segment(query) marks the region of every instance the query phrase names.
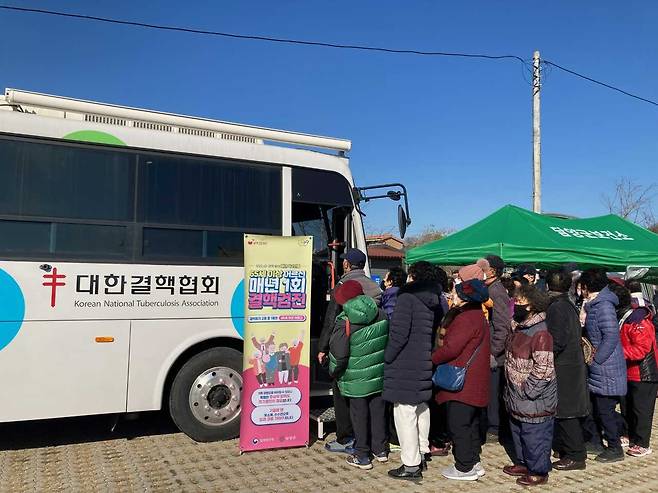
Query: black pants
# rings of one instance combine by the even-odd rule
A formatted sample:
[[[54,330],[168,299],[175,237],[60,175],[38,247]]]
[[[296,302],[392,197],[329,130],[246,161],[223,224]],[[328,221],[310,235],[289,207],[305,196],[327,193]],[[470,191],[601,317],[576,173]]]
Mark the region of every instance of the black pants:
[[[491,397],[486,411],[487,421],[482,424],[487,426],[486,431],[496,434],[499,434],[500,430],[500,425],[506,421],[500,414],[505,411],[505,407],[502,401],[504,369],[499,367],[491,371],[490,382],[490,395]]]
[[[289,381],[293,381],[297,382],[299,377],[299,366],[297,365],[293,366],[292,366],[290,370],[290,374]]]
[[[429,437],[430,445],[443,449],[450,440],[447,424],[447,402],[440,405],[435,401],[434,397],[429,401],[430,415],[430,430]]]
[[[562,459],[568,459],[581,462],[586,460],[586,450],[581,420],[580,418],[570,418],[566,419],[555,419],[554,444],[555,450],[560,453]]]
[[[333,380],[332,384],[333,400],[336,423],[336,440],[343,445],[354,438],[354,433],[350,417],[349,402],[341,393],[336,380]]]
[[[594,408],[594,416],[603,431],[604,436],[608,443],[608,447],[614,449],[621,449],[620,432],[620,415],[614,410],[621,397],[616,396],[604,396],[593,393],[592,397]]]
[[[480,424],[483,443],[486,443],[486,432],[496,434],[501,438],[500,443],[503,444],[507,443],[512,444],[511,435],[511,431],[509,423],[509,417],[503,399],[504,388],[506,384],[504,368],[500,367],[491,371],[490,382],[490,398],[488,407],[483,409],[481,424]]]
[[[629,440],[631,444],[640,446],[644,448],[648,448],[650,444],[651,430],[658,389],[658,383],[648,382],[635,382],[629,381],[627,395],[625,400],[624,413],[628,426],[628,430]]]
[[[481,443],[486,444],[487,431],[498,435],[498,441],[504,448],[512,463],[516,464],[520,463],[516,456],[516,448],[512,436],[512,431],[510,425],[510,419],[503,398],[504,391],[506,383],[504,368],[499,367],[491,371],[490,382],[490,398],[488,407],[481,410],[482,417],[480,421]]]
[[[389,444],[393,444],[398,445],[400,444],[395,425],[393,410],[393,403],[385,402],[386,411],[387,431],[387,440]]]
[[[362,398],[349,398],[349,409],[354,430],[356,455],[362,459],[370,459],[370,453],[377,454],[387,451],[387,434],[386,405],[380,394]]]
[[[481,409],[464,403],[453,401],[446,402],[447,410],[447,415],[448,429],[453,442],[453,447],[452,449],[455,461],[455,466],[458,471],[465,472],[471,471],[475,465],[480,461],[481,445],[480,436],[480,418],[482,414]]]
[[[601,443],[601,439],[599,430],[593,415],[593,408],[589,415],[583,419],[582,425],[585,442],[600,445]]]

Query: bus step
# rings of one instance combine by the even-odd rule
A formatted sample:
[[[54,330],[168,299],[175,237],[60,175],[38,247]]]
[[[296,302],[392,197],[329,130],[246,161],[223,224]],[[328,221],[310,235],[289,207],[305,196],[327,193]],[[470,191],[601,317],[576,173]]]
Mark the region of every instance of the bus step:
[[[317,422],[317,436],[319,440],[324,440],[325,436],[324,425],[326,423],[331,423],[336,421],[334,409],[332,406],[328,408],[312,409],[310,412],[310,418]]]

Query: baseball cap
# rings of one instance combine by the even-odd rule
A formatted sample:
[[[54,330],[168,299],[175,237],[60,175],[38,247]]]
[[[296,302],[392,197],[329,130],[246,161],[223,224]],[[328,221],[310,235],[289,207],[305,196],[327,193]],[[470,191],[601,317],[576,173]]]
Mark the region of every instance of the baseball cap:
[[[361,250],[357,249],[350,249],[345,253],[341,255],[341,259],[344,259],[348,261],[350,265],[359,266],[365,266],[366,260],[366,256]]]

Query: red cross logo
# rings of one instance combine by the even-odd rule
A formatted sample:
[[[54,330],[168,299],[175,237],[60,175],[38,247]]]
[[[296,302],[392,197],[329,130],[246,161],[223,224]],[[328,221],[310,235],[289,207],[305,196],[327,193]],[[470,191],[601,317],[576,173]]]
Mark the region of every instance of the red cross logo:
[[[60,274],[57,273],[57,268],[55,267],[50,274],[44,274],[43,279],[50,282],[43,282],[43,286],[47,287],[51,287],[51,307],[55,307],[56,303],[56,291],[57,287],[65,286],[65,282],[59,282],[60,279],[66,278],[66,275]]]

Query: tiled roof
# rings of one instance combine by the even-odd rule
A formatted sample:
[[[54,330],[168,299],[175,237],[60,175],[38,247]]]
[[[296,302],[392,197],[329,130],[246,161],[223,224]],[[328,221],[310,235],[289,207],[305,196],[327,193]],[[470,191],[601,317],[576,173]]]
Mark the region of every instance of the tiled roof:
[[[368,247],[368,256],[371,258],[380,258],[401,259],[405,256],[403,251],[390,247],[386,245],[373,245]]]

